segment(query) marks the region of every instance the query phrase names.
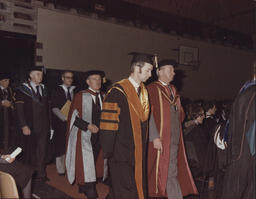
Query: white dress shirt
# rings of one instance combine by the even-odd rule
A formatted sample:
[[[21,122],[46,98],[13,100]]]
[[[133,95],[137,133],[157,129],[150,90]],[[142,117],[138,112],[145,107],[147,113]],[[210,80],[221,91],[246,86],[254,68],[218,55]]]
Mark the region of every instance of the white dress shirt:
[[[37,92],[36,86],[39,86],[39,92],[42,97],[42,84],[36,85],[34,82],[30,81],[30,84],[36,94]]]
[[[75,86],[70,86],[70,90],[69,90],[71,97],[72,101],[73,99]],[[65,92],[66,97],[67,99],[68,87],[66,85],[62,84],[63,85],[60,85],[63,89]]]
[[[98,93],[99,95],[100,106],[102,110],[102,101],[101,96],[99,91],[97,91],[93,90],[90,86],[89,89],[90,90],[94,92],[94,93]],[[92,94],[91,95],[93,99],[94,103],[96,103],[96,96]]]
[[[138,90],[140,86],[140,84],[139,84],[130,76],[128,79],[134,87],[137,93],[138,93]]]

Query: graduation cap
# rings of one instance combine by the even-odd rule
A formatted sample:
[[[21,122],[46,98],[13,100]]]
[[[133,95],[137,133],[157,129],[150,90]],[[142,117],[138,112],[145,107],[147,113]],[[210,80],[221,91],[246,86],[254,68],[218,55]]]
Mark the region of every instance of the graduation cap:
[[[149,64],[154,65],[155,61],[155,59],[156,55],[144,53],[134,52],[130,52],[132,53],[127,54],[133,56],[132,59],[131,64],[134,64],[140,62],[144,62]]]
[[[160,61],[159,60],[158,67],[159,69],[164,66],[168,65],[172,65],[174,68],[177,67],[178,63],[177,64],[176,60],[172,59],[164,59]]]
[[[104,71],[96,70],[89,70],[91,71],[87,71],[85,74],[86,81],[89,77],[89,76],[94,75],[100,75],[103,80],[103,84],[104,83],[106,82],[105,73]]]
[[[28,73],[31,73],[33,71],[39,71],[45,73],[46,73],[46,68],[43,66],[31,66],[33,67],[29,68]]]
[[[0,81],[6,79],[10,79],[10,75],[7,73],[0,73]]]

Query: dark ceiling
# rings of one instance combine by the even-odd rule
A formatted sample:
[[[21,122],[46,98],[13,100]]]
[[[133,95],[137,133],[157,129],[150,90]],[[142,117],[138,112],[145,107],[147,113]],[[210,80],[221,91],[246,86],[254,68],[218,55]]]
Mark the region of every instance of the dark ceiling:
[[[251,34],[255,32],[254,22],[255,18],[255,9],[254,7],[255,1],[251,0],[124,0],[124,1],[136,4],[142,6],[151,8],[165,12],[175,15],[187,18],[200,21],[206,23],[217,25],[228,29],[244,33]]]

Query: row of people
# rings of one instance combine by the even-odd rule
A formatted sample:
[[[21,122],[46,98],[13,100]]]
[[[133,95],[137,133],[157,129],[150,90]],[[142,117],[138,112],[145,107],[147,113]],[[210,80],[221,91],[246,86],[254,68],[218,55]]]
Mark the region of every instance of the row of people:
[[[174,60],[164,60],[160,62],[157,69],[160,80],[148,86],[148,92],[144,83],[151,75],[154,60],[152,56],[141,54],[134,54],[131,66],[131,72],[130,77],[115,84],[106,94],[104,102],[100,90],[102,82],[102,74],[98,71],[90,71],[86,80],[90,88],[73,95],[71,86],[73,73],[67,72],[63,73],[62,78],[64,84],[57,88],[52,96],[52,105],[49,109],[49,100],[45,86],[41,84],[43,76],[42,67],[33,67],[29,72],[29,81],[18,87],[15,98],[16,115],[20,131],[19,138],[19,144],[23,150],[22,161],[34,167],[36,171],[35,179],[42,181],[46,180],[46,174],[45,170],[46,162],[47,141],[50,135],[50,113],[53,112],[53,126],[55,131],[54,136],[59,144],[59,152],[56,159],[56,165],[59,174],[64,174],[66,168],[68,181],[72,184],[75,180],[79,185],[79,191],[84,193],[89,198],[97,198],[95,164],[101,146],[103,153],[104,161],[109,168],[104,170],[109,172],[112,182],[109,198],[146,198],[146,175],[149,179],[149,192],[151,196],[164,196],[181,198],[185,195],[197,192],[186,158],[181,126],[184,114],[179,97],[176,93],[175,88],[169,84],[173,79],[176,64]],[[65,115],[61,109],[72,99],[69,115]],[[146,149],[148,136],[148,122],[150,126],[149,158],[145,157],[147,153]],[[67,147],[65,148],[65,139],[67,139]],[[189,182],[189,186],[182,183]],[[149,97],[151,101],[149,105]]]
[[[177,63],[173,60],[163,60],[158,63],[156,68],[158,80],[146,86],[144,84],[151,75],[154,65],[154,60],[151,55],[139,54],[135,53],[132,60],[130,77],[114,84],[105,96],[101,91],[102,79],[105,73],[101,71],[91,71],[87,72],[86,82],[89,88],[76,94],[72,85],[73,73],[66,71],[62,75],[63,84],[57,87],[49,100],[45,86],[42,84],[43,74],[41,67],[33,67],[29,72],[29,81],[23,84],[18,88],[14,99],[10,92],[7,96],[5,83],[10,78],[0,78],[1,88],[4,97],[1,104],[1,108],[9,110],[15,109],[15,116],[20,133],[15,134],[18,138],[18,145],[23,148],[22,161],[34,167],[36,171],[35,180],[42,181],[47,180],[45,169],[46,165],[46,159],[47,143],[50,138],[54,139],[56,147],[56,164],[57,172],[61,175],[65,175],[65,169],[68,180],[71,184],[75,182],[79,184],[79,191],[84,193],[90,199],[97,199],[96,182],[98,173],[106,179],[108,175],[111,179],[110,192],[108,198],[114,199],[119,198],[126,198],[143,199],[148,196],[155,197],[181,198],[186,195],[198,193],[191,173],[186,155],[183,137],[182,126],[185,115],[181,105],[180,98],[171,82],[175,74],[174,69]],[[193,109],[191,116],[193,120],[184,124],[187,129],[194,125],[194,121],[199,124],[203,123],[204,113],[203,109],[199,107]],[[206,109],[206,115],[210,128],[207,132],[212,132],[211,120],[216,108],[213,104],[207,104]],[[206,143],[210,142],[212,134],[204,134]],[[5,126],[2,140],[6,140],[5,136],[9,130]],[[54,133],[51,135],[51,117]],[[193,134],[185,132],[185,138]],[[99,160],[100,170],[95,164]],[[103,153],[103,159],[100,153],[101,148]],[[4,126],[9,123],[4,122]]]

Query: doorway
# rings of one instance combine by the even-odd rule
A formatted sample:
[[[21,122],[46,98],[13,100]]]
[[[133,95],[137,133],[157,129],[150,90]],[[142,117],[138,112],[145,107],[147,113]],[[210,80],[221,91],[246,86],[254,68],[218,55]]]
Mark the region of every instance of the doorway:
[[[34,65],[35,57],[35,48],[36,36],[24,34],[9,32],[4,31],[0,31],[0,72],[7,73],[11,75],[11,82],[13,87],[15,87],[19,84],[27,79],[27,70]]]

